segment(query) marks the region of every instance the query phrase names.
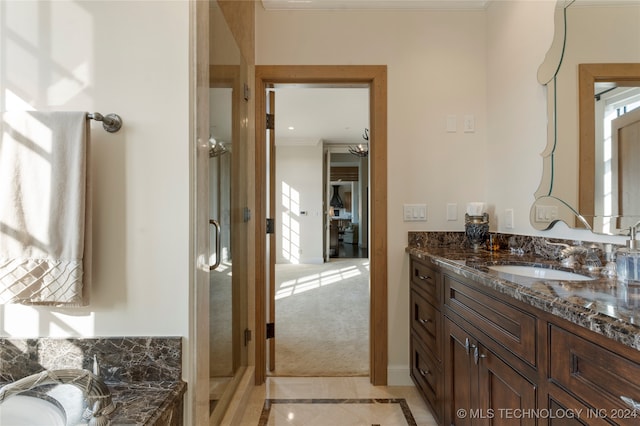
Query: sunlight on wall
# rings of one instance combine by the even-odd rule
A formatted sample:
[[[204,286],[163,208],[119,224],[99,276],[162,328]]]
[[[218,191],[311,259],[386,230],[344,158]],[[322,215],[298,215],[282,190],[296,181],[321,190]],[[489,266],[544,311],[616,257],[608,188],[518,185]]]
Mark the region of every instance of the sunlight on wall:
[[[15,304],[7,304],[0,306],[0,332],[9,337],[24,338],[47,336],[50,337],[64,337],[93,336],[95,327],[95,313],[92,312],[73,315],[67,315],[68,311],[62,312],[56,312],[46,311],[38,307]]]
[[[343,280],[355,277],[364,273],[368,273],[369,269],[369,262],[365,262],[362,269],[355,265],[344,268],[331,269],[321,273],[308,275],[292,280],[283,282],[279,287],[274,298],[277,300],[281,299],[312,290],[322,287],[338,283]]]
[[[40,1],[36,2],[14,1],[2,1],[0,5],[0,76],[0,105],[3,111],[15,110],[30,111],[41,109],[55,109],[59,104],[70,109],[79,109],[75,105],[90,106],[93,94],[90,90],[93,76],[92,66],[95,46],[95,20],[82,2],[70,1]],[[73,336],[92,336],[95,332],[95,316],[94,312],[76,311],[59,308],[7,304],[0,306],[0,333],[10,337]],[[34,121],[28,125],[33,128],[40,127],[39,131],[42,136],[36,139],[40,144],[26,145],[20,148],[28,151],[39,174],[48,174],[51,170],[50,163],[51,151],[49,129]],[[29,224],[30,237],[37,245],[46,246],[55,243],[47,231],[48,223],[42,222]],[[38,192],[38,208],[46,208],[50,203],[54,194],[49,184]]]
[[[4,96],[4,110],[17,110],[32,111],[36,109],[34,108],[8,88],[5,88],[4,94],[0,94],[0,96]]]
[[[282,206],[283,206],[281,235],[282,235],[282,256],[294,264],[298,264],[300,260],[300,224],[298,218],[300,214],[300,196],[299,192],[292,188],[286,183],[282,181]]]
[[[12,92],[30,104],[62,105],[73,100],[84,92],[91,86],[92,72],[91,67],[94,42],[94,21],[91,15],[79,2],[2,2],[2,21],[0,25],[3,44],[3,53],[0,62],[15,62],[25,65],[18,67],[5,67],[1,76],[1,87],[11,88]],[[35,25],[22,25],[30,21]],[[4,104],[7,105],[9,99],[5,99]]]

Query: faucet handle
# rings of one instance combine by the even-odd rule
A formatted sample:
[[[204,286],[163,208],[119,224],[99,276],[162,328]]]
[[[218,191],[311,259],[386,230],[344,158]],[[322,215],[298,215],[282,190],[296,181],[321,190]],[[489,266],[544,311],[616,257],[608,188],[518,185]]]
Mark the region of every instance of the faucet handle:
[[[100,368],[96,353],[93,356],[93,374],[97,376],[100,376]]]

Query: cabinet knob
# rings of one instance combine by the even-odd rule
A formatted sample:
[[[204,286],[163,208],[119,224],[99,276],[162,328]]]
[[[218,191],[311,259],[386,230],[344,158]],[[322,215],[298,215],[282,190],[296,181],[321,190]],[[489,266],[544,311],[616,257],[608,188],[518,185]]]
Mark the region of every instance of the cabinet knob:
[[[624,396],[622,396],[620,397],[623,402],[624,402],[630,407],[636,411],[640,412],[640,403],[631,398]]]
[[[418,320],[421,324],[425,325],[431,321],[430,319],[426,319],[418,318]]]
[[[426,371],[419,368],[419,371],[422,376],[425,377],[430,374],[431,374],[429,370],[426,370]]]
[[[418,276],[420,280],[427,281],[431,280],[431,277],[430,276],[426,276],[422,275],[419,274]]]

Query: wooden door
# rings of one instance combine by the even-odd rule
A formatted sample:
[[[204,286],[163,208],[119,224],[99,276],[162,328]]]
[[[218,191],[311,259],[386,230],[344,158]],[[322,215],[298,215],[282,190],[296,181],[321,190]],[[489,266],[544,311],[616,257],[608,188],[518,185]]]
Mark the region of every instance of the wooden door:
[[[274,221],[267,240],[268,242],[267,253],[268,275],[267,280],[269,300],[268,315],[268,328],[267,339],[269,340],[268,351],[268,371],[274,371],[276,367],[276,339],[275,334],[276,312],[275,294],[276,290],[275,275],[276,249],[276,235],[277,224],[275,224],[275,195],[276,191],[275,184],[276,165],[275,146],[275,91],[270,89],[267,93],[267,113],[270,118],[272,125],[267,126],[267,148],[268,156],[267,160],[268,170],[268,189],[267,187],[268,201],[267,210],[269,218]]]

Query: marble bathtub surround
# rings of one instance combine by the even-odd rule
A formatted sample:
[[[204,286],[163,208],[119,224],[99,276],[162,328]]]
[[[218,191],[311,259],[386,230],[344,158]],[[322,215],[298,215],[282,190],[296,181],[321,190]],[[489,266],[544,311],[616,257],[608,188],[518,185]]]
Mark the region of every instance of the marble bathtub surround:
[[[502,264],[531,265],[560,268],[558,261],[563,246],[550,245],[548,240],[539,237],[509,236],[509,248],[519,247],[523,250],[517,254],[509,250],[490,251],[485,249],[473,250],[466,245],[463,233],[413,233],[409,234],[409,245],[406,250],[409,254],[422,258],[429,258],[443,269],[452,271],[506,295],[634,348],[640,350],[640,287],[627,285],[599,272],[588,274],[594,279],[589,281],[566,281],[524,277],[490,270],[488,266]],[[575,245],[573,241],[553,240],[564,244]],[[579,273],[586,274],[585,270],[574,270]]]
[[[45,370],[74,369],[85,369],[93,372],[95,358],[98,362],[99,374],[109,389],[117,408],[110,417],[113,424],[160,425],[177,425],[182,423],[182,398],[187,386],[182,380],[182,339],[178,337],[109,337],[105,338],[70,338],[0,339],[0,386]]]

